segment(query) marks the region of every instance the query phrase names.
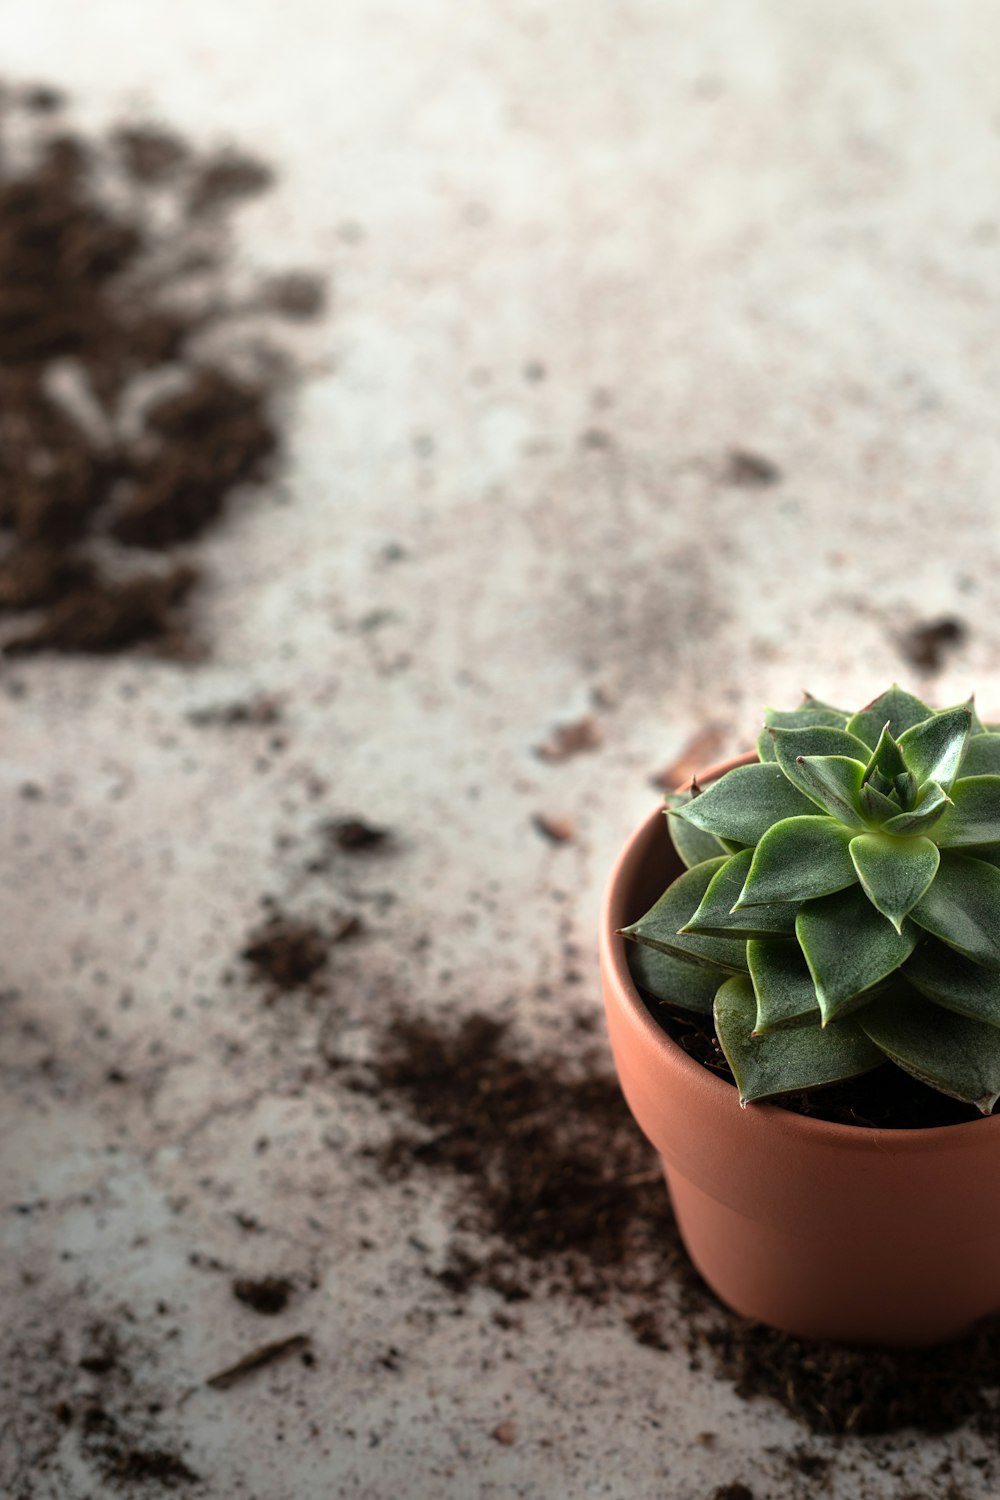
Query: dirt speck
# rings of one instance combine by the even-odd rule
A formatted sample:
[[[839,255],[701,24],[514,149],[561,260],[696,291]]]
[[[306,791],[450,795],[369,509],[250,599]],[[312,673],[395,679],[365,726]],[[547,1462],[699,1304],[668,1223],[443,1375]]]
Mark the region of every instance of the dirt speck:
[[[232,1283],[233,1296],[239,1301],[263,1316],[274,1316],[285,1310],[294,1290],[294,1284],[288,1277],[277,1275],[270,1275],[259,1278],[239,1278]]]
[[[933,620],[913,625],[899,639],[899,650],[904,657],[916,670],[931,674],[941,671],[948,656],[965,642],[969,633],[964,623],[955,617],[946,616]]]
[[[278,992],[289,992],[306,985],[326,966],[328,959],[328,941],[323,931],[313,923],[295,919],[279,911],[253,932],[242,952],[242,956],[259,978],[267,982]]]
[[[326,826],[325,831],[331,844],[341,851],[352,853],[364,853],[383,848],[390,841],[391,835],[388,829],[375,825],[360,817],[347,817],[331,821]]]
[[[743,448],[735,448],[730,450],[727,456],[723,477],[725,483],[738,487],[763,488],[775,485],[781,482],[783,475],[778,465],[774,461],[758,452]]]

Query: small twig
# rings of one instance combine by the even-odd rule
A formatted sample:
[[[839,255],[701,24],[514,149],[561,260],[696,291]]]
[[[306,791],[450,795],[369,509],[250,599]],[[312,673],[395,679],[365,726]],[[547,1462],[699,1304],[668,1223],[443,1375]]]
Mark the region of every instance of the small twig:
[[[311,1343],[310,1335],[296,1334],[286,1338],[260,1346],[229,1367],[207,1378],[204,1384],[212,1389],[227,1389],[251,1373],[288,1355],[306,1349]]]
[[[654,1168],[638,1173],[634,1173],[620,1180],[622,1186],[637,1186],[659,1181],[662,1177],[662,1168]]]

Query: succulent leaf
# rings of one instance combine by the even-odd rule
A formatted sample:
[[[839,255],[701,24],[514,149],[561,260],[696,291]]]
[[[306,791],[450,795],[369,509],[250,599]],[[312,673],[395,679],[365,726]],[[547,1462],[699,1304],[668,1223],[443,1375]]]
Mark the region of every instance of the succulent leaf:
[[[824,1029],[809,1026],[753,1037],[757,1006],[753,985],[744,977],[729,980],[721,986],[715,998],[714,1015],[718,1039],[736,1080],[742,1106],[750,1102],[853,1078],[885,1063],[883,1055],[854,1020],[840,1021]]]
[[[668,827],[674,848],[688,869],[707,860],[725,855],[728,851],[716,837],[683,819],[668,817]],[[695,797],[692,789],[668,794],[665,800],[665,809],[668,813],[689,803]]]
[[[806,815],[781,820],[765,833],[753,851],[745,884],[736,903],[737,909],[769,902],[801,902],[835,892],[855,883],[858,877],[848,850],[852,832],[828,817]]]
[[[747,972],[745,940],[710,938],[681,934],[680,930],[700,903],[713,876],[727,861],[728,856],[702,863],[678,877],[654,906],[635,923],[622,929],[622,935],[635,941],[709,968],[734,973]]]
[[[776,936],[790,937],[794,934],[795,908],[788,904],[759,904],[745,910],[733,909],[744,886],[753,855],[750,849],[728,859],[715,873],[698,908],[683,928],[681,932],[713,937],[739,936],[744,938]]]
[[[877,744],[886,723],[897,739],[908,729],[924,721],[932,715],[933,710],[919,699],[894,685],[849,719],[846,727],[849,732],[859,738],[873,750]]]
[[[814,804],[789,782],[778,765],[758,763],[735,767],[707,788],[685,806],[675,809],[673,815],[720,837],[753,846],[773,824],[786,817],[815,812]]]
[[[971,714],[967,708],[961,708],[934,715],[926,721],[907,730],[900,736],[899,744],[908,767],[921,784],[929,780],[936,781],[948,792],[957,776],[971,731]]]
[[[796,944],[770,940],[753,940],[748,943],[747,953],[750,974],[756,996],[757,1010],[753,1033],[754,1037],[792,1026],[820,1023],[822,1018],[816,997],[814,984],[803,954]]]
[[[992,731],[970,737],[961,766],[961,776],[967,777],[983,775],[1000,774],[1000,733]]]
[[[837,716],[837,722],[843,726],[850,717],[850,712],[831,705],[817,698],[805,690],[797,711],[807,710],[818,711],[824,711]]]
[[[941,816],[951,804],[952,799],[937,782],[929,781],[924,786],[914,807],[907,811],[897,813],[885,821],[883,827],[886,832],[897,834],[929,834],[936,827]],[[935,843],[940,842],[935,831]]]
[[[874,824],[889,824],[892,820],[901,815],[899,805],[876,784],[874,778],[862,784],[859,796],[859,807],[864,817]],[[880,782],[884,779],[878,776]]]
[[[899,973],[922,994],[944,1008],[995,1026],[1000,1026],[1000,972],[986,968],[959,954],[933,938],[927,938],[920,942],[911,957]]]
[[[975,1105],[985,1114],[989,1114],[1000,1095],[1000,1029],[956,1014],[942,1027],[939,1009],[921,996],[900,986],[898,990],[878,998],[861,1013],[858,1024],[870,1040],[893,1062],[919,1080],[952,1097]]]
[[[906,772],[907,768],[897,741],[893,736],[887,723],[883,729],[878,742],[869,759],[866,767],[865,778],[866,784],[877,770],[890,785],[900,775]]]
[[[846,757],[861,763],[863,774],[869,758],[867,748],[863,743],[843,730],[826,726],[820,726],[813,728],[771,729],[776,759],[787,778],[815,801],[814,785],[803,775],[802,765],[804,759],[838,757]]]
[[[693,963],[638,942],[629,943],[628,954],[629,969],[634,980],[657,999],[686,1010],[711,1015],[715,993],[724,975],[718,971]]]
[[[832,755],[828,756],[800,757],[796,765],[803,788],[810,786],[809,794],[815,804],[848,827],[863,829],[868,825],[859,807],[864,773],[864,763],[844,756]]]
[[[861,999],[864,993],[899,967],[913,950],[917,935],[909,925],[901,933],[873,906],[861,887],[855,886],[838,893],[806,903],[800,908],[796,922],[796,934],[812,975],[824,1026]]]
[[[939,870],[927,892],[911,911],[912,920],[952,947],[986,967],[1000,970],[1000,869],[982,860],[952,851],[944,851],[941,855]]]
[[[944,808],[934,827],[934,840],[941,848],[964,847],[1000,842],[1000,775],[981,775],[960,778],[953,786],[951,794],[951,806]]]
[[[897,932],[901,932],[903,920],[928,889],[938,870],[940,855],[936,844],[926,837],[899,837],[888,832],[860,834],[850,841],[849,853],[864,892],[875,908],[891,921]]]

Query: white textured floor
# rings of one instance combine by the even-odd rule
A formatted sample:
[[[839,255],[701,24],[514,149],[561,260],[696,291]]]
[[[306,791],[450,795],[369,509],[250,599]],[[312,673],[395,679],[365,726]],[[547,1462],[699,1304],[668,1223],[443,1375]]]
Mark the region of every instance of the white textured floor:
[[[801,689],[859,704],[897,676],[944,703],[975,689],[986,708],[1000,706],[997,291],[1000,280],[1000,13],[984,0],[815,0],[460,0],[30,0],[0,0],[0,65],[7,76],[68,86],[86,124],[149,111],[206,141],[232,137],[279,164],[279,189],[242,212],[242,253],[256,264],[327,269],[335,292],[295,411],[288,506],[250,505],[199,550],[210,575],[198,612],[214,657],[197,670],[143,661],[28,663],[0,677],[3,729],[4,1068],[2,1321],[27,1371],[1,1420],[10,1493],[75,1500],[99,1493],[70,1428],[32,1478],[24,1410],[52,1396],[30,1382],[31,1353],[58,1327],[78,1352],[90,1319],[131,1311],[136,1375],[210,1496],[289,1500],[526,1496],[703,1499],[734,1478],[773,1500],[816,1492],[784,1457],[805,1435],[784,1415],[631,1340],[613,1316],[531,1302],[516,1340],[497,1332],[484,1295],[461,1320],[443,1316],[407,1234],[441,1241],[448,1200],[363,1187],[354,1148],[388,1128],[366,1100],[342,1096],[314,1070],[323,1008],[265,1009],[244,980],[221,984],[268,891],[303,915],[364,908],[370,935],[337,958],[332,983],[343,1046],[365,1047],[366,1016],[400,998],[418,1009],[493,1003],[528,1035],[544,1035],[566,935],[588,948],[607,864],[653,797],[648,779],[710,721],[722,752],[748,744],[764,700],[786,705]],[[834,1499],[944,1493],[942,1459],[964,1500],[989,1495],[977,1438],[824,1442]],[[394,862],[301,875],[317,818],[359,812],[398,831]],[[266,731],[197,728],[187,713],[262,690],[284,696],[289,749],[272,756]],[[228,1391],[186,1391],[255,1343],[308,1327],[317,1365],[285,1362]],[[278,1259],[309,1291],[269,1325],[231,1302],[228,1273],[269,1271]],[[908,626],[946,613],[970,632],[933,682],[915,676],[898,649]],[[596,703],[604,747],[557,766],[542,765],[532,747]],[[752,449],[780,466],[781,483],[753,489],[726,481],[730,449]],[[531,829],[535,812],[575,819],[576,841],[553,848]],[[598,1005],[596,981],[566,1002]]]

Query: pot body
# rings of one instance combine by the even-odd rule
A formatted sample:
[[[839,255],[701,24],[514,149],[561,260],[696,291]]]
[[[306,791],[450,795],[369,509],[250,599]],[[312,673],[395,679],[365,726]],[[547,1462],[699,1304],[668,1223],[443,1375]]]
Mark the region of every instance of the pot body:
[[[625,941],[614,933],[646,911],[683,867],[672,847],[663,812],[657,809],[632,836],[612,872],[602,914],[600,945],[602,981],[611,1044],[623,1092],[635,1119],[662,1159],[678,1225],[693,1262],[714,1291],[738,1313],[804,1337],[862,1344],[924,1346],[960,1337],[980,1318],[1000,1310],[1000,1117],[926,1130],[879,1130],[832,1124],[758,1102],[741,1110],[735,1088],[684,1054],[651,1015],[629,975]],[[714,767],[698,778],[705,782],[753,755]]]

